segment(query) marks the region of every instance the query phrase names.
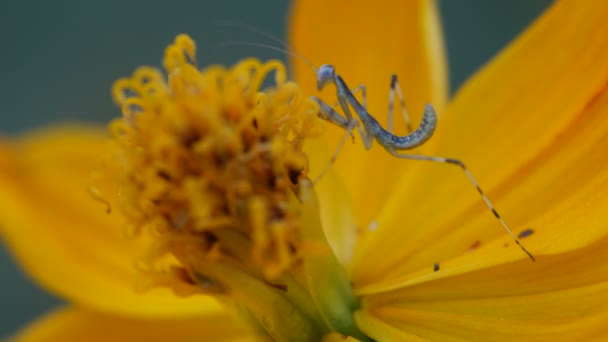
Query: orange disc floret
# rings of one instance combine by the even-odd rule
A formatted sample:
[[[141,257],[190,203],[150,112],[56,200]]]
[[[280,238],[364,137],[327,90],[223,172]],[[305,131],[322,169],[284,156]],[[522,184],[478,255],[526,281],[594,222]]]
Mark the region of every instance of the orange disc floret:
[[[287,81],[284,64],[275,60],[263,63],[255,59],[246,59],[232,67],[212,66],[200,71],[195,66],[195,43],[186,35],[179,35],[166,50],[164,64],[167,76],[152,67],[138,68],[131,77],[118,80],[112,90],[114,101],[121,107],[123,115],[110,124],[113,141],[112,157],[107,162],[119,177],[118,204],[135,232],[152,232],[157,242],[151,260],[157,265],[169,259],[174,260],[160,282],[164,284],[169,276],[200,286],[202,282],[213,283],[215,292],[222,286],[208,279],[206,271],[211,264],[220,262],[229,264],[266,281],[271,281],[299,263],[300,223],[296,202],[300,180],[308,175],[308,159],[302,150],[305,139],[320,134],[317,117],[318,105],[301,95],[298,85]],[[275,86],[260,92],[261,85],[272,71],[275,76]]]

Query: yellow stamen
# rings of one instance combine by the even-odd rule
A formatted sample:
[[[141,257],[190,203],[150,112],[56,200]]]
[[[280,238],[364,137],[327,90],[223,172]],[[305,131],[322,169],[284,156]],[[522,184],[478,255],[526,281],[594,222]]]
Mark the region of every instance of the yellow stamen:
[[[312,101],[304,100],[295,84],[286,82],[285,66],[277,60],[264,63],[250,58],[228,70],[215,66],[201,72],[194,67],[195,45],[187,35],[181,35],[166,49],[164,64],[169,77],[167,82],[160,72],[148,67],[139,68],[132,77],[119,80],[115,83],[112,93],[115,101],[122,109],[123,117],[110,124],[117,147],[114,156],[122,168],[121,181],[122,208],[131,224],[161,232],[161,238],[179,246],[179,241],[195,241],[203,255],[213,251],[256,274],[249,259],[253,259],[266,280],[273,280],[298,263],[299,223],[289,200],[290,192],[296,192],[300,178],[308,174],[308,161],[302,150],[303,140],[319,133],[313,124],[317,109]],[[234,253],[232,246],[224,243],[228,234],[216,234],[220,230],[227,230],[243,236],[250,255]],[[257,93],[266,76],[275,70],[276,88],[263,93]]]

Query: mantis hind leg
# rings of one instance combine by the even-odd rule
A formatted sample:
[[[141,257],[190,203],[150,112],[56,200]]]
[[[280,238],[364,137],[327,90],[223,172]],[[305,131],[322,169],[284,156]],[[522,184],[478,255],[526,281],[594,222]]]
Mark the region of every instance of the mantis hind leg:
[[[389,133],[393,134],[393,122],[394,120],[393,115],[395,95],[395,91],[397,94],[399,99],[402,112],[407,128],[408,134],[413,131],[412,127],[411,120],[407,111],[402,91],[399,83],[396,74],[391,75],[391,82],[389,96],[388,121],[387,129]]]
[[[401,154],[394,150],[388,149],[389,153],[398,158],[414,160],[421,160],[434,162],[454,165],[461,168],[471,183],[476,189],[489,209],[502,226],[507,232],[514,242],[519,246],[521,250],[527,254],[529,258],[535,261],[534,256],[523,246],[503,219],[499,214],[472,174],[462,161],[455,159],[441,157],[409,154]]]

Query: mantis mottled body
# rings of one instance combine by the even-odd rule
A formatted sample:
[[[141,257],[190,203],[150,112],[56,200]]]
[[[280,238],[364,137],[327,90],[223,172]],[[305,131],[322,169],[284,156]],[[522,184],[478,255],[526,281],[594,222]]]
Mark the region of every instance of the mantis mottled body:
[[[443,157],[401,153],[397,151],[409,150],[421,145],[431,137],[436,127],[437,117],[434,108],[429,104],[425,105],[422,121],[417,129],[404,136],[400,136],[392,134],[392,112],[395,87],[400,95],[401,91],[398,86],[396,74],[391,77],[391,94],[389,102],[389,130],[384,129],[377,120],[370,115],[365,106],[361,105],[343,79],[335,72],[335,68],[328,63],[315,70],[317,77],[317,87],[319,91],[329,84],[335,84],[338,101],[344,113],[344,116],[316,96],[311,97],[318,103],[320,111],[319,117],[346,130],[346,132],[328,165],[321,173],[321,177],[335,160],[347,137],[356,128],[362,138],[365,148],[369,150],[375,140],[392,155],[400,159],[420,160],[455,165],[461,168],[469,180],[476,189],[489,209],[514,241],[534,262],[534,256],[523,246],[493,205],[469,170],[462,161],[456,159]],[[351,115],[350,107],[354,110],[363,126],[363,130],[356,118]],[[408,122],[406,110],[404,116]],[[401,102],[403,109],[403,100],[401,96]]]

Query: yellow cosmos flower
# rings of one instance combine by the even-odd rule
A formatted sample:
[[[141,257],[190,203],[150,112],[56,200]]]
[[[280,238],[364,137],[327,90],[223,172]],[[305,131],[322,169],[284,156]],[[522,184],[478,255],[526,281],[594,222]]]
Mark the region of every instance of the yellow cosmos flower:
[[[105,135],[95,128],[62,127],[0,144],[0,221],[3,237],[25,270],[47,288],[71,301],[74,305],[51,313],[15,336],[21,341],[60,340],[251,340],[269,335],[276,340],[341,340],[341,333],[362,340],[547,340],[600,339],[606,335],[608,277],[603,260],[608,250],[608,171],[605,153],[608,142],[608,25],[608,4],[564,0],[556,2],[517,40],[468,81],[449,103],[441,32],[434,1],[396,1],[389,6],[351,6],[301,1],[293,7],[290,36],[293,46],[313,61],[333,64],[348,83],[367,85],[370,112],[383,123],[389,76],[398,73],[415,123],[426,101],[433,103],[440,115],[436,136],[416,152],[464,159],[515,231],[535,230],[524,242],[538,259],[534,264],[508,239],[464,177],[454,167],[396,160],[378,146],[367,152],[358,143],[346,147],[329,173],[312,190],[307,178],[322,168],[343,132],[328,127],[329,143],[310,139],[318,134],[313,107],[303,94],[314,94],[314,73],[300,61],[292,61],[297,85],[284,80],[280,64],[246,60],[232,69],[212,68],[199,73],[192,65],[193,45],[183,36],[169,49],[165,65],[169,79],[145,67],[117,85],[115,95],[125,115],[111,125],[114,139],[109,149]],[[114,207],[110,216],[83,191],[90,180]],[[260,80],[271,69],[278,69],[275,89],[258,95]],[[99,167],[97,151],[106,151],[103,165]],[[90,169],[103,170],[91,180]],[[133,291],[132,280],[138,279],[139,291]],[[215,84],[201,93],[201,84]],[[128,227],[116,211],[123,211]]]

